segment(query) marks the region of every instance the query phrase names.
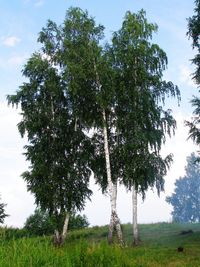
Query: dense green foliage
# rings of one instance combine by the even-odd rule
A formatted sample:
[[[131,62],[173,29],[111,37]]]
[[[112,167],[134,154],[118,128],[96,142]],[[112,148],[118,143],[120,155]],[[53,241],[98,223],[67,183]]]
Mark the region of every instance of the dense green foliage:
[[[27,218],[25,224],[24,223],[24,228],[30,235],[34,235],[38,236],[43,235],[52,235],[56,229],[54,221],[52,220],[47,212],[44,212],[38,209],[36,209],[34,213]]]
[[[50,217],[50,215],[46,212],[36,209],[34,213],[28,217],[25,223],[24,228],[30,236],[31,235],[39,236],[42,235],[51,235],[53,234],[55,229],[56,229],[56,224],[54,218]],[[76,229],[85,228],[89,226],[89,223],[86,216],[84,214],[83,216],[79,214],[71,214],[69,221],[69,230]]]
[[[139,225],[141,236],[143,243],[138,247],[128,247],[122,248],[115,245],[109,247],[106,243],[106,239],[107,227],[99,227],[70,232],[69,237],[69,242],[65,244],[62,248],[55,248],[50,242],[49,238],[42,237],[38,238],[5,239],[2,233],[3,229],[0,229],[0,266],[9,267],[28,267],[26,266],[39,267],[51,266],[58,267],[109,267],[140,267],[160,267],[164,266],[168,267],[172,266],[189,267],[198,267],[200,262],[199,233],[200,224],[176,224],[160,223],[162,224]],[[131,225],[124,225],[125,238],[128,242],[131,236]],[[182,235],[182,231],[192,229],[193,233]],[[185,249],[183,253],[176,252],[179,245]]]
[[[180,177],[175,183],[175,188],[174,192],[171,196],[166,198],[166,201],[173,206],[172,216],[174,221],[181,222],[200,222],[200,163],[197,162],[197,158],[193,152],[187,159],[187,165],[185,169],[186,173],[184,177]]]
[[[69,230],[73,230],[78,229],[87,228],[89,226],[89,222],[86,216],[86,215],[77,214],[73,214],[70,216],[69,223]]]
[[[78,121],[76,112],[77,108],[70,92],[70,82],[68,82],[69,77],[65,77],[65,66],[63,67],[58,60],[51,45],[54,41],[54,36],[49,34],[52,31],[56,30],[55,24],[49,21],[47,30],[44,29],[40,34],[39,41],[43,46],[41,51],[33,54],[24,67],[23,72],[24,77],[28,80],[24,82],[15,95],[8,96],[8,102],[16,106],[20,105],[21,109],[22,121],[17,125],[23,138],[26,132],[29,144],[25,146],[26,152],[25,151],[26,158],[30,163],[29,171],[24,172],[22,176],[27,183],[28,189],[35,197],[36,203],[43,209],[48,211],[57,221],[57,229],[61,231],[63,223],[62,218],[66,211],[71,212],[76,209],[81,210],[84,206],[85,200],[90,197],[92,191],[88,189],[91,170],[89,167],[91,145],[88,138],[83,131],[83,127]],[[65,38],[62,44],[65,45]],[[48,35],[48,39],[44,37]]]
[[[164,108],[165,97],[177,97],[179,101],[180,94],[179,89],[173,83],[163,80],[163,72],[167,66],[167,57],[165,52],[156,44],[151,42],[153,34],[157,31],[157,25],[148,22],[145,11],[141,10],[136,14],[129,12],[126,13],[121,29],[113,34],[112,45],[110,52],[112,56],[112,62],[116,77],[115,91],[116,97],[115,107],[116,117],[116,124],[118,143],[117,150],[118,160],[118,164],[121,168],[118,177],[122,177],[122,182],[130,189],[134,182],[137,191],[142,192],[143,196],[149,187],[157,187],[158,192],[163,191],[164,178],[172,160],[172,154],[163,159],[160,154],[161,146],[165,142],[166,136],[174,133],[176,123],[170,111]]]
[[[197,53],[193,59],[192,58],[192,63],[194,64],[196,68],[194,73],[193,76],[193,80],[196,82],[197,86],[200,86],[200,2],[199,0],[195,0],[195,4],[194,15],[188,19],[188,35],[192,40],[192,44],[193,48]],[[192,105],[194,108],[192,121],[187,121],[186,124],[190,128],[189,132],[189,136],[195,143],[199,145],[200,143],[200,129],[199,125],[200,111],[200,99],[198,96],[193,98],[191,101]]]

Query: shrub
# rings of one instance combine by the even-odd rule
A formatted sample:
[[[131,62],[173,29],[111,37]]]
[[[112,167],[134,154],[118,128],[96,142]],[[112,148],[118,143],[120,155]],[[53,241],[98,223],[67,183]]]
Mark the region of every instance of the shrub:
[[[34,213],[35,214],[30,215],[27,219],[24,226],[24,229],[27,230],[30,235],[34,235],[38,236],[45,235],[49,235],[53,234],[55,229],[56,229],[56,224],[54,220],[50,216],[48,213],[43,211],[39,209],[36,209]],[[84,215],[77,214],[73,213],[70,217],[69,224],[69,230],[85,228],[89,226],[88,218]]]

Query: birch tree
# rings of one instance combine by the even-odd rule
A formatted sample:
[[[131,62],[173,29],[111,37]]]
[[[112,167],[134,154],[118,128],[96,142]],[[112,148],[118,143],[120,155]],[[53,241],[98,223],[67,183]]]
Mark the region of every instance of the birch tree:
[[[104,27],[100,25],[96,25],[94,19],[89,17],[88,13],[77,8],[69,10],[67,14],[64,25],[63,32],[65,38],[62,57],[63,61],[64,72],[69,81],[69,89],[76,108],[76,113],[79,120],[79,123],[84,125],[86,129],[92,129],[96,134],[93,135],[93,141],[95,146],[103,146],[103,151],[101,151],[102,165],[99,173],[98,170],[99,165],[96,162],[96,158],[91,167],[97,180],[103,185],[105,189],[109,193],[111,208],[111,215],[109,231],[109,242],[112,243],[113,237],[113,231],[116,229],[119,241],[122,245],[123,241],[121,227],[119,218],[117,212],[116,202],[117,192],[117,186],[112,173],[111,145],[112,135],[112,124],[114,115],[113,108],[113,72],[109,61],[106,54],[106,47],[101,47],[100,43],[103,38],[103,31]],[[102,173],[105,173],[104,180],[101,180]],[[95,148],[96,153],[99,150]]]
[[[103,164],[106,175],[106,181],[105,186],[110,196],[111,208],[110,232],[109,239],[111,243],[113,230],[117,229],[118,237],[121,243],[123,242],[121,228],[116,208],[116,200],[117,186],[113,181],[110,156],[110,146],[109,142],[112,138],[111,130],[112,112],[112,72],[106,57],[104,49],[99,45],[103,37],[103,26],[95,24],[95,20],[79,8],[71,8],[67,11],[64,23],[60,26],[49,20],[47,26],[43,28],[39,35],[39,41],[42,45],[41,51],[33,55],[24,68],[23,75],[29,79],[29,83],[24,83],[16,94],[8,97],[9,103],[16,105],[21,104],[23,121],[19,124],[19,131],[23,137],[27,132],[30,145],[26,146],[26,158],[31,161],[30,171],[24,173],[23,178],[28,182],[28,188],[35,196],[37,204],[53,213],[60,223],[63,212],[67,211],[62,234],[61,229],[56,232],[56,239],[64,239],[67,227],[68,214],[73,208],[82,209],[85,200],[91,193],[87,187],[92,165],[95,176],[97,177],[97,168],[91,159],[95,154],[92,150],[92,145],[86,133],[92,129],[101,135],[104,149]],[[44,189],[50,193],[45,194]]]
[[[18,126],[19,131],[22,137],[27,136],[29,142],[25,147],[25,152],[26,160],[30,161],[29,170],[22,174],[23,179],[26,181],[28,190],[34,195],[36,204],[43,210],[48,211],[55,220],[57,227],[55,230],[55,244],[62,244],[66,237],[70,212],[77,210],[82,210],[86,199],[90,197],[91,191],[88,187],[91,172],[89,168],[89,157],[90,143],[89,139],[83,132],[82,126],[77,124],[76,118],[73,111],[73,104],[66,89],[68,85],[64,79],[62,71],[57,63],[53,49],[49,54],[45,53],[49,48],[51,42],[53,42],[53,37],[49,36],[48,42],[42,42],[43,46],[41,51],[33,54],[24,67],[23,76],[28,80],[22,84],[16,94],[8,96],[8,102],[14,106],[20,106],[21,110],[21,120]],[[48,25],[54,26],[50,21]]]
[[[164,177],[172,161],[172,156],[170,153],[166,158],[162,158],[160,154],[161,147],[166,139],[166,135],[171,136],[174,132],[176,124],[170,110],[164,108],[165,100],[166,97],[175,97],[180,98],[180,94],[178,88],[172,84],[174,83],[163,80],[163,72],[167,66],[167,57],[164,51],[158,45],[151,42],[152,34],[157,31],[157,24],[148,23],[145,11],[141,10],[136,14],[129,12],[126,13],[121,29],[113,34],[111,52],[113,55],[113,67],[116,73],[116,106],[115,110],[117,119],[116,124],[119,142],[118,147],[118,160],[121,161],[122,183],[129,189],[133,191],[133,224],[134,234],[133,243],[138,245],[137,213],[137,193],[141,193],[144,197],[148,188],[156,186],[158,193],[163,190],[164,182]]]

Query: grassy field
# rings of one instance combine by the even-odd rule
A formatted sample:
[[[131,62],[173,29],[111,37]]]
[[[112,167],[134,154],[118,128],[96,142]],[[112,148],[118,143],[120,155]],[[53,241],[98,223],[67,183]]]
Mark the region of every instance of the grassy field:
[[[139,226],[141,242],[138,247],[131,247],[131,224],[123,225],[123,229],[125,237],[126,245],[123,249],[117,245],[107,246],[107,227],[95,227],[71,232],[65,245],[61,248],[54,248],[49,237],[20,237],[20,234],[14,233],[8,229],[8,230],[1,229],[0,234],[0,266],[3,267],[82,267],[145,267],[149,266],[156,267],[160,266],[181,267],[185,266],[192,267],[200,267],[200,224],[181,224],[159,223],[160,224],[141,225]],[[183,252],[178,252],[176,248],[183,247]],[[182,234],[182,231],[192,230],[191,232]]]

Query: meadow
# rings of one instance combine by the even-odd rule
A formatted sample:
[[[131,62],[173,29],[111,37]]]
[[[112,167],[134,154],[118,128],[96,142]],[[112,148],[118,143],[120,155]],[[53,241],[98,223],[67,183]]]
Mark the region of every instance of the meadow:
[[[81,230],[71,231],[64,246],[60,248],[54,247],[51,241],[51,237],[28,237],[23,230],[0,228],[0,266],[3,267],[91,267],[130,267],[134,266],[139,267],[158,267],[163,266],[176,267],[181,266],[195,267],[200,267],[200,224],[157,223],[157,224],[139,225],[140,237],[141,241],[139,246],[135,247],[131,245],[132,232],[131,224],[122,225],[126,244],[124,248],[119,247],[116,243],[110,247],[107,243],[107,226],[99,227],[98,226]],[[177,251],[179,247],[183,248],[182,252]]]

